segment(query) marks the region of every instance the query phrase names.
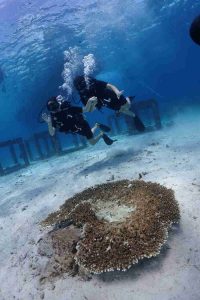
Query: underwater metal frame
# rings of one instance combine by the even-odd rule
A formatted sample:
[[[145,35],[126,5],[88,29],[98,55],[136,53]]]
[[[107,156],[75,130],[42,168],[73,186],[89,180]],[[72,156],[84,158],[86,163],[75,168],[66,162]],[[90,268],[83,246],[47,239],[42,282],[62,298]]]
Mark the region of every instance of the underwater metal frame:
[[[8,148],[9,153],[10,152],[13,165],[4,167],[0,160],[0,176],[6,175],[13,172],[17,171],[29,165],[33,161],[42,160],[47,159],[55,155],[63,155],[84,149],[87,145],[87,143],[82,136],[79,137],[75,135],[72,135],[72,141],[73,147],[67,148],[65,150],[57,133],[54,137],[49,135],[48,131],[44,131],[42,132],[36,133],[30,138],[26,140],[19,138],[2,142],[0,142],[0,148]],[[138,114],[139,114],[143,111],[151,110],[153,119],[153,126],[146,126],[146,132],[154,130],[158,130],[162,128],[159,109],[157,101],[154,99],[150,99],[146,100],[137,102],[132,104],[132,110]],[[110,115],[108,118],[108,122],[111,128],[113,127],[112,134],[119,134],[125,131],[122,124],[115,115]],[[124,121],[128,131],[128,134],[136,134],[138,133],[135,128],[133,123],[130,117],[123,115]],[[18,146],[18,153],[16,150],[16,146]],[[23,163],[20,162],[22,159]],[[114,126],[111,125],[114,123]]]
[[[4,168],[0,161],[0,176],[2,176],[11,173],[27,166],[30,164],[28,157],[23,140],[22,138],[18,138],[16,139],[10,140],[3,142],[0,143],[0,148],[7,148],[11,155],[11,159],[13,163],[12,166],[8,166]],[[20,155],[18,155],[17,150],[20,151]],[[21,159],[23,162],[22,164],[20,161]],[[18,146],[18,149],[16,149],[16,146]]]

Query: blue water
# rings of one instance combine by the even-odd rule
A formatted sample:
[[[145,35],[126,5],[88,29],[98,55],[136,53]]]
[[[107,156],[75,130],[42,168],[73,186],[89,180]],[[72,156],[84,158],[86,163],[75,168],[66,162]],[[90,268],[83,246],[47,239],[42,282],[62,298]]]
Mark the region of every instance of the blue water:
[[[94,55],[95,63],[94,76],[109,81],[125,91],[125,95],[136,95],[137,100],[156,98],[159,103],[162,115],[173,111],[174,107],[183,107],[187,105],[193,105],[199,103],[200,85],[200,48],[191,41],[189,34],[189,28],[192,21],[200,11],[200,0],[108,0],[54,0],[0,0],[0,66],[3,76],[0,85],[0,141],[18,137],[28,137],[34,132],[46,130],[45,124],[38,123],[37,118],[40,111],[50,96],[61,94],[78,103],[78,95],[73,91],[59,89],[63,82],[62,72],[64,67],[64,51],[72,51],[71,60],[75,59],[77,64],[74,72],[83,72],[83,66],[82,59],[89,54]],[[106,117],[96,112],[88,117],[89,122]],[[75,62],[69,62],[73,68]]]

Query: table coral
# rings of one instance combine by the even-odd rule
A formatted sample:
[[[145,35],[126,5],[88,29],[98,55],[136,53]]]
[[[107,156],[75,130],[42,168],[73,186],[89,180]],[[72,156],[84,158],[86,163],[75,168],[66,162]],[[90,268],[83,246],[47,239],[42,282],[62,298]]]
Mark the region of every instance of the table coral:
[[[74,226],[81,228],[82,232],[81,236],[76,245],[76,251],[74,251],[74,263],[91,273],[100,273],[115,270],[126,270],[143,258],[148,258],[159,255],[162,245],[166,242],[168,235],[168,231],[172,224],[178,222],[180,218],[180,214],[178,204],[175,199],[173,191],[155,183],[140,181],[132,181],[124,180],[122,181],[108,183],[90,188],[82,192],[67,200],[61,207],[58,212],[49,215],[47,219],[43,222],[43,225],[57,225],[66,220],[70,220]],[[54,232],[54,241],[56,240],[56,233],[59,237],[59,229]]]

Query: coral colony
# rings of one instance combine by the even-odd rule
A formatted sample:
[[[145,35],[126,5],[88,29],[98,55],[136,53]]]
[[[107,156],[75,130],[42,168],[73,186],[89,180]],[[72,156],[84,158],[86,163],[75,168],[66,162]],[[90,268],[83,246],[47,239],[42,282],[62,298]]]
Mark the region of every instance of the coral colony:
[[[84,270],[85,272],[98,274],[104,272],[116,270],[126,270],[144,258],[150,258],[159,254],[162,246],[166,241],[168,236],[168,231],[172,224],[178,222],[180,218],[180,214],[178,204],[175,199],[173,191],[155,183],[140,181],[132,181],[124,180],[116,182],[104,184],[87,189],[71,198],[67,200],[63,206],[57,212],[50,214],[42,224],[46,226],[53,225],[54,227],[48,234],[45,242],[43,241],[39,247],[40,251],[45,255],[44,247],[44,243],[49,245],[50,252],[49,259],[48,276],[57,276],[63,273],[67,273],[73,275],[78,274],[80,270]]]

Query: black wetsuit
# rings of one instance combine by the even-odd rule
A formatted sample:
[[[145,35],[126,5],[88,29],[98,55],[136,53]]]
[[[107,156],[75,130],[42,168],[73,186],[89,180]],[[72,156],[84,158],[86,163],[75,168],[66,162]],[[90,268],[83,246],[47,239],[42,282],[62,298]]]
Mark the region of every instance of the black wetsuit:
[[[85,136],[88,140],[89,139],[93,138],[93,134],[90,127],[88,123],[84,118],[82,114],[82,112],[83,112],[81,107],[71,106],[68,102],[64,101],[60,106],[59,110],[55,112],[51,112],[51,116],[52,124],[53,127],[58,129],[60,132],[69,133],[74,133]]]
[[[114,110],[119,111],[122,105],[126,104],[127,102],[126,98],[122,95],[121,95],[119,99],[118,99],[117,95],[110,89],[106,87],[108,83],[91,77],[88,77],[88,81],[86,82],[84,76],[79,76],[74,80],[74,84],[80,96],[81,101],[85,106],[87,103],[88,99],[94,96],[96,96],[98,100],[96,107],[100,109],[104,106],[110,109]]]

